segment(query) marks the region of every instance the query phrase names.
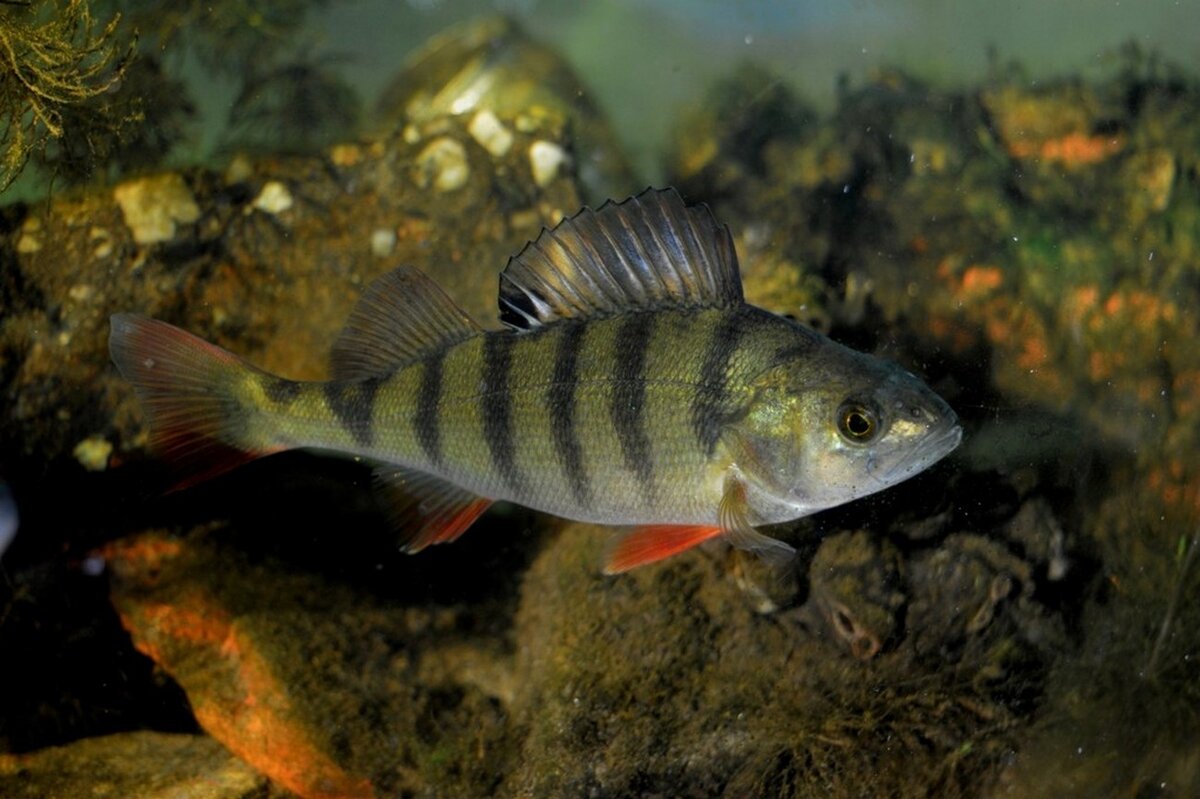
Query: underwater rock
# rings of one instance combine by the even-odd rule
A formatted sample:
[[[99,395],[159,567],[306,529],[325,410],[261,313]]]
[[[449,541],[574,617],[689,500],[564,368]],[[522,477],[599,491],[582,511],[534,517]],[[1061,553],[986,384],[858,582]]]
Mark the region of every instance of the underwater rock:
[[[285,793],[271,787],[268,781],[214,740],[204,736],[140,731],[88,739],[23,755],[0,754],[0,793],[8,799],[77,799],[84,796],[100,799],[125,799],[129,797],[170,797],[180,799],[285,799]]]
[[[906,602],[905,585],[905,564],[898,549],[886,539],[881,539],[866,531],[838,533],[824,540],[809,567],[809,599],[814,616],[822,621],[829,634],[844,644],[855,657],[866,661],[874,657],[892,640],[900,624],[902,610]]]
[[[177,226],[195,223],[200,215],[200,211],[191,192],[179,174],[168,173],[124,182],[113,188],[113,196],[121,210],[134,242],[141,245],[150,245],[172,240],[176,234]]]
[[[439,34],[408,59],[406,66],[386,89],[378,105],[377,117],[390,129],[449,115],[459,115],[476,140],[497,158],[505,156],[514,145],[514,132],[548,131],[552,134],[526,147],[538,186],[549,183],[570,160],[580,181],[585,199],[592,204],[633,194],[644,186],[637,183],[608,123],[573,70],[555,50],[531,38],[509,17],[493,17],[459,25]]]
[[[681,796],[860,796],[865,784],[873,795],[975,795],[1004,757],[1016,719],[1003,702],[959,673],[927,671],[898,651],[860,662],[799,627],[759,613],[710,550],[698,549],[612,580],[600,572],[609,530],[571,524],[538,555],[524,580],[516,624],[517,692],[513,707],[515,727],[528,731],[506,788],[512,795],[541,797],[658,795]]]
[[[169,320],[235,351],[269,369],[298,379],[323,375],[328,350],[363,285],[401,263],[413,264],[430,274],[474,319],[495,320],[495,278],[511,254],[580,204],[569,164],[536,173],[527,156],[530,148],[550,141],[561,148],[560,127],[546,128],[534,117],[512,132],[513,147],[499,157],[488,151],[467,128],[470,117],[431,117],[387,139],[338,146],[317,157],[237,159],[224,174],[195,170],[138,178],[108,189],[53,196],[45,205],[7,207],[0,225],[0,247],[6,266],[0,273],[0,410],[8,421],[0,432],[0,449],[12,470],[31,482],[55,464],[64,465],[85,442],[88,470],[139,458],[145,439],[141,416],[128,388],[110,366],[106,345],[109,314],[132,311]],[[428,191],[426,155],[431,147],[456,154],[452,169],[441,159],[431,178],[440,191]],[[379,249],[380,231],[388,235],[391,246]]]
[[[913,596],[909,605],[906,626],[911,644],[918,657],[935,656],[958,659],[957,654],[968,641],[974,643],[1009,602],[1019,608],[1031,598],[1034,586],[1031,567],[991,539],[976,534],[953,534],[937,548],[914,559],[912,565]]]
[[[495,755],[504,750],[505,715],[500,700],[512,693],[502,643],[491,634],[470,635],[461,616],[472,611],[461,605],[385,604],[368,594],[271,559],[251,559],[216,542],[222,530],[210,527],[179,539],[152,532],[106,546],[102,553],[112,573],[112,598],[136,646],[182,685],[199,725],[229,750],[276,783],[307,799],[358,799],[432,792],[438,795],[486,795],[500,768]]]

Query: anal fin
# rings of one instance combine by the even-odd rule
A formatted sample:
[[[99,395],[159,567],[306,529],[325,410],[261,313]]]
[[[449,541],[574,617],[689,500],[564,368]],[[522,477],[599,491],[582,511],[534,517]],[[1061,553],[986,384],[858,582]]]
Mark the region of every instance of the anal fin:
[[[389,509],[391,523],[401,535],[401,550],[413,554],[430,545],[450,542],[459,538],[494,501],[481,497],[437,477],[417,471],[385,464],[375,470],[375,480]]]

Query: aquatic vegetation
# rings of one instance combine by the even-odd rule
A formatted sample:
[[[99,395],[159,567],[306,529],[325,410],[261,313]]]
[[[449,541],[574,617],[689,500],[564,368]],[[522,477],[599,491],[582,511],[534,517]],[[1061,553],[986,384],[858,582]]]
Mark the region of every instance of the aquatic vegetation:
[[[294,47],[296,36],[306,22],[308,11],[328,4],[331,0],[259,0],[251,4],[235,0],[97,0],[101,4],[119,8],[130,20],[151,52],[180,53],[190,48],[210,72],[240,76],[274,60]]]
[[[76,184],[95,179],[110,180],[161,165],[189,132],[188,123],[196,113],[184,85],[164,72],[161,62],[153,56],[140,53],[129,62],[118,85],[81,107],[64,112],[62,136],[54,140],[35,159],[42,171]],[[99,131],[92,122],[97,113],[104,118],[122,120],[119,126]]]
[[[163,3],[149,0],[128,3],[103,0],[40,0],[32,3],[0,4],[0,52],[7,67],[0,75],[0,107],[4,121],[0,141],[0,189],[8,188],[31,160],[48,177],[76,184],[97,178],[111,179],[163,164],[175,148],[194,132],[188,127],[196,113],[189,86],[179,76],[183,53],[194,52],[209,73],[231,73],[246,81],[231,118],[231,138],[253,145],[268,141],[274,145],[302,149],[323,145],[355,131],[360,105],[353,90],[329,72],[307,64],[287,64],[286,59],[301,48],[295,38],[308,9],[320,5],[322,0],[287,0],[248,7],[242,2]]]
[[[324,64],[298,61],[264,69],[257,67],[242,76],[242,86],[229,111],[227,128],[224,138],[226,147],[281,153],[313,151],[351,137],[357,129],[362,107],[357,93]]]
[[[5,66],[0,72],[0,177],[0,191],[9,187],[32,157],[73,174],[90,171],[102,141],[116,138],[139,118],[137,108],[103,102],[106,95],[117,87],[127,73],[133,51],[132,41],[118,31],[119,14],[102,23],[93,18],[89,0],[47,0],[27,6],[10,4],[0,5],[0,56]]]
[[[1138,795],[1191,796],[1200,781],[1200,767],[1194,733],[1200,723],[1200,683],[1197,660],[1200,643],[1200,575],[1195,568],[1196,534],[1180,533],[1177,557],[1139,562],[1166,590],[1153,595],[1125,595],[1118,579],[1105,603],[1090,607],[1082,622],[1080,651],[1061,659],[1049,672],[1046,705],[1000,782],[1008,797],[1054,797],[1068,793],[1103,796]]]

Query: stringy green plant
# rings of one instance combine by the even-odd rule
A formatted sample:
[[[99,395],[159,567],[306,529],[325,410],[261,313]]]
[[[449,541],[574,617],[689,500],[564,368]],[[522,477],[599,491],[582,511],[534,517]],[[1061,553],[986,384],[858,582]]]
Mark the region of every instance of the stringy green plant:
[[[48,0],[37,4],[8,1],[0,2],[0,106],[0,192],[9,187],[32,157],[44,155],[51,144],[62,140],[70,126],[79,126],[90,131],[81,138],[86,143],[102,137],[112,137],[137,114],[116,112],[113,106],[88,103],[113,89],[124,76],[133,52],[133,45],[120,42],[117,32],[119,14],[100,26],[93,18],[87,0]]]

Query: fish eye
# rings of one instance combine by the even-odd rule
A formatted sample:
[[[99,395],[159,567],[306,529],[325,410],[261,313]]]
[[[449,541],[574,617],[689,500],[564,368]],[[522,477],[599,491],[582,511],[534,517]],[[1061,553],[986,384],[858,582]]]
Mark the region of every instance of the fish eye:
[[[851,401],[840,406],[837,415],[837,424],[840,434],[849,441],[856,443],[866,443],[875,438],[879,429],[878,416],[873,410],[861,402]]]

